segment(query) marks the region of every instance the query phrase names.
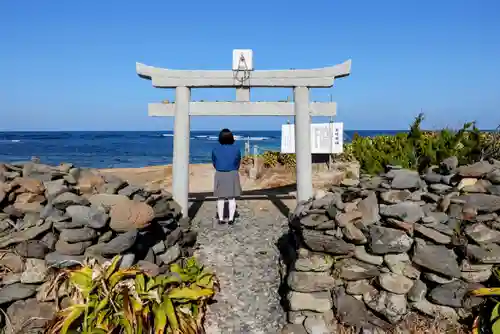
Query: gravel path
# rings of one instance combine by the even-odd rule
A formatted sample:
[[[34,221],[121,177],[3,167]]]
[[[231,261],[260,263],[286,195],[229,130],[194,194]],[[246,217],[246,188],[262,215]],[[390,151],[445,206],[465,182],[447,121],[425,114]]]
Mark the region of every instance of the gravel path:
[[[254,333],[271,334],[278,333],[286,321],[286,316],[282,309],[278,292],[280,282],[279,251],[276,245],[278,240],[287,229],[287,221],[276,209],[264,214],[260,213],[256,218],[254,211],[258,204],[257,201],[238,201],[238,208],[239,216],[233,226],[221,225],[214,226],[212,219],[215,215],[215,202],[205,202],[193,221],[194,226],[199,232],[198,239],[199,247],[195,254],[207,267],[214,271],[219,279],[221,290],[216,296],[216,303],[210,305],[206,319],[205,326],[207,334],[246,333]]]

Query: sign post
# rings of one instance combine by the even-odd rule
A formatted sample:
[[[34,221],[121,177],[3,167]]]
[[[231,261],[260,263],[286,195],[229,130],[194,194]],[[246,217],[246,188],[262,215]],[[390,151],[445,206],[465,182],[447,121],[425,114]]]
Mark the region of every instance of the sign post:
[[[310,138],[311,154],[336,154],[343,153],[343,122],[333,122],[331,123],[310,124]],[[296,153],[295,146],[295,127],[291,124],[282,124],[281,153]]]

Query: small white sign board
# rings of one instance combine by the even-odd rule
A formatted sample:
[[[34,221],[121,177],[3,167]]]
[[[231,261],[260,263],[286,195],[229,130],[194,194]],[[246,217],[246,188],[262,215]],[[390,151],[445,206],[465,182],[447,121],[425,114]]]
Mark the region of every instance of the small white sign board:
[[[233,71],[242,70],[249,70],[249,71],[253,70],[253,51],[250,49],[236,49],[234,50],[233,51],[233,63],[232,67]]]
[[[311,152],[314,154],[334,154],[343,153],[343,122],[334,122],[330,123],[311,124]],[[281,148],[281,153],[295,153],[295,139],[294,132],[295,128],[294,124],[287,124],[282,125]]]

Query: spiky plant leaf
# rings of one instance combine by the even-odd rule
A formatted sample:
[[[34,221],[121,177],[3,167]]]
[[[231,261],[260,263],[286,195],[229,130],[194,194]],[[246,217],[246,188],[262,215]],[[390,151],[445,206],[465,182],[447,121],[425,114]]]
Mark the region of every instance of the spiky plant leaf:
[[[113,273],[109,278],[109,285],[112,290],[115,286],[117,284],[122,280],[126,278],[132,277],[139,273],[140,273],[140,271],[136,269],[122,269],[124,270],[119,270]]]
[[[471,293],[472,295],[481,297],[482,296],[499,296],[500,294],[500,288],[481,288],[471,291]]]
[[[212,289],[214,287],[213,276],[212,274],[208,272],[204,272],[198,276],[196,280],[196,284],[201,287]]]
[[[215,290],[202,288],[196,289],[192,286],[189,288],[185,287],[179,288],[174,288],[168,292],[168,297],[175,300],[196,300],[212,296]]]
[[[66,334],[75,321],[80,318],[83,314],[86,308],[86,305],[72,305],[62,312],[61,315],[63,317],[61,320],[60,326],[57,331],[52,332],[52,333],[56,334],[54,333]]]
[[[166,309],[165,304],[162,303],[158,304],[154,304],[152,309],[154,316],[154,334],[164,334],[165,332],[165,328],[167,325],[167,320]]]
[[[81,291],[84,296],[87,296],[90,292],[93,286],[92,273],[92,269],[88,267],[84,267],[80,269],[73,271],[69,273],[69,280],[75,287]]]
[[[187,273],[186,274],[186,270],[182,268],[179,264],[175,263],[171,265],[170,268],[171,273],[176,274],[183,282],[187,282],[193,279],[193,277]]]
[[[491,313],[490,318],[492,334],[500,334],[500,315],[499,313],[500,303],[496,303],[496,304]]]
[[[179,329],[179,325],[177,317],[173,303],[171,299],[164,295],[162,304],[164,304],[165,312],[166,313],[169,325],[172,330],[175,331]]]
[[[91,334],[109,334],[109,332],[103,329],[97,328],[96,328],[92,330]]]
[[[122,314],[120,314],[119,321],[120,324],[123,329],[125,334],[134,334],[134,330],[132,325],[126,317]]]
[[[476,316],[473,322],[472,329],[472,334],[479,334],[480,322],[480,316]]]
[[[105,273],[105,277],[104,277],[106,280],[110,278],[115,272],[120,262],[121,258],[120,256],[115,256],[112,260]]]
[[[144,293],[146,290],[146,284],[144,274],[138,273],[135,277],[135,283],[136,289],[138,293]]]
[[[187,315],[182,312],[179,312],[179,327],[180,333],[187,334],[199,334],[198,327],[195,320],[191,317]]]

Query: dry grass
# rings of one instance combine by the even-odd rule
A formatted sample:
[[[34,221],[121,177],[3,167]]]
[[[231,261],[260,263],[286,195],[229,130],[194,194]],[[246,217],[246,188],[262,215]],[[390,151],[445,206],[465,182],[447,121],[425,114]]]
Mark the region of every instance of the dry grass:
[[[0,280],[6,275],[12,272],[11,269],[3,265],[0,265]],[[6,254],[10,253],[10,251],[2,250],[0,252],[0,259],[1,259],[6,256]]]
[[[458,324],[452,324],[446,320],[438,319],[434,319],[415,313],[410,313],[396,328],[386,331],[382,331],[382,333],[391,334],[465,334],[469,334],[470,330],[466,326]],[[357,334],[360,332],[356,328],[343,326],[339,324],[336,329],[336,334]]]
[[[457,324],[453,324],[448,321],[441,319],[432,319],[418,314],[412,313],[405,320],[401,326],[402,330],[396,329],[395,334],[403,333],[414,334],[426,333],[427,334],[465,334],[471,332],[463,325]]]

